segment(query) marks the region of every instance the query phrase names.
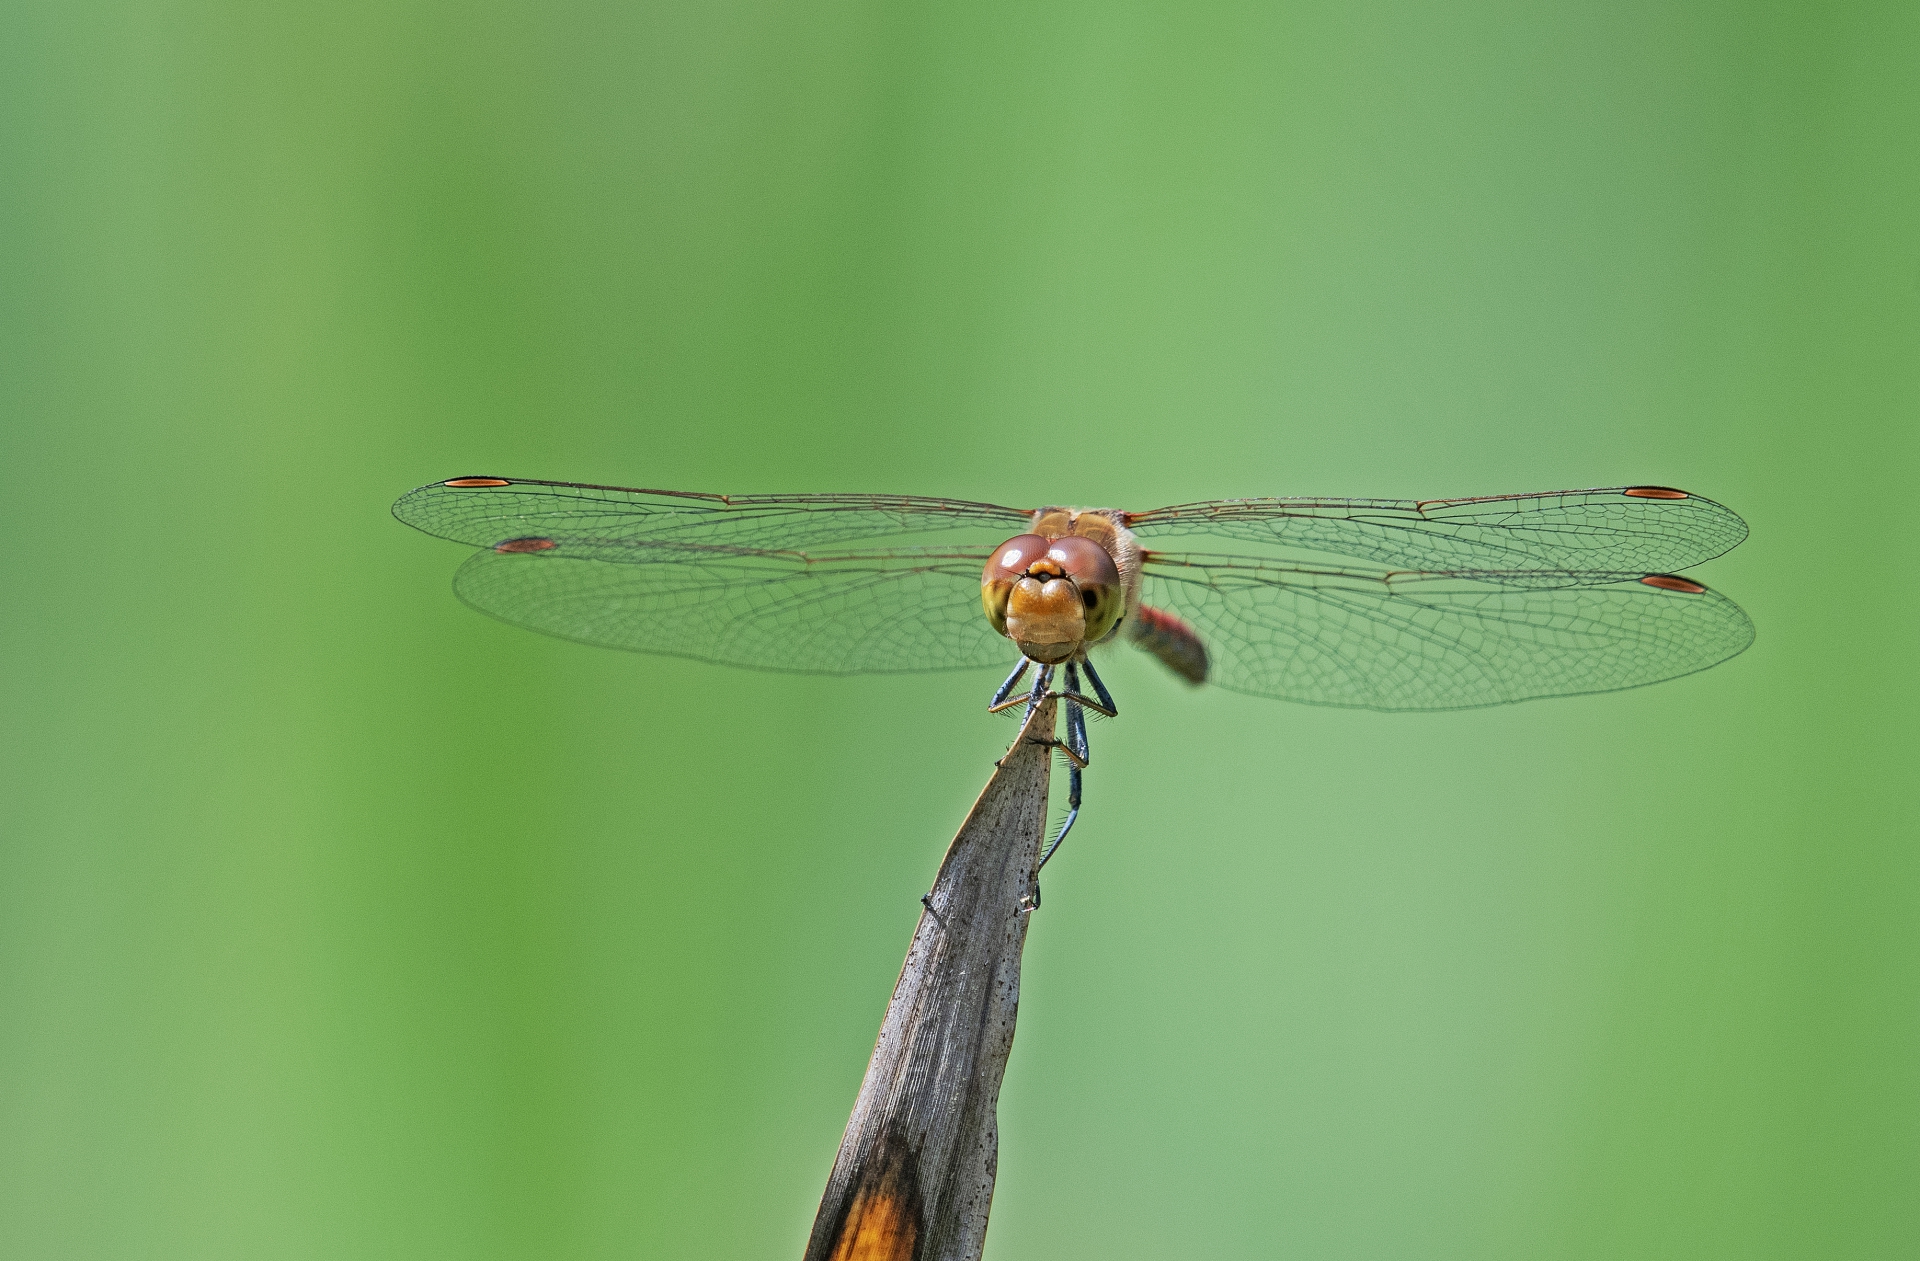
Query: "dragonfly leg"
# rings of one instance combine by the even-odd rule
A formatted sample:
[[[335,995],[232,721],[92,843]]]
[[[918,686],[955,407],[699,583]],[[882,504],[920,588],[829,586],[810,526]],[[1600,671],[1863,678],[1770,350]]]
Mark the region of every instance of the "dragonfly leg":
[[[1082,769],[1077,765],[1069,764],[1069,777],[1068,813],[1059,831],[1040,859],[1039,868],[1043,868],[1063,842],[1077,819],[1081,804],[1082,786]],[[1035,904],[1038,905],[1037,886]]]
[[[1027,910],[1037,909],[1041,903],[1038,872],[1060,847],[1076,821],[1082,803],[1083,771],[1090,761],[1090,749],[1087,735],[1085,716],[1081,703],[1072,698],[1078,694],[1079,682],[1075,665],[1070,662],[1066,668],[1066,740],[1055,742],[1069,760],[1068,812],[1059,830],[1037,863],[1034,889],[1027,902]]]
[[[995,713],[1006,707],[1006,698],[1021,679],[1031,664],[1030,660],[1023,655],[1013,671],[993,695],[989,705],[989,713]],[[1021,703],[1015,700],[1015,704]]]
[[[1091,660],[1087,659],[1080,663],[1084,668],[1088,679],[1100,700],[1100,704],[1088,706],[1104,713],[1108,717],[1117,717],[1117,707],[1110,694],[1094,668]]]
[[[1065,748],[1069,757],[1080,767],[1086,766],[1089,758],[1085,713],[1081,703],[1076,699],[1079,695],[1079,682],[1075,663],[1068,662],[1065,670],[1067,689],[1062,695],[1065,701],[1067,736]]]
[[[1033,709],[1045,696],[1051,684],[1055,667],[1051,665],[1043,665],[1036,675],[1033,687],[1025,699],[1027,708],[1023,716],[1023,721],[1031,716]]]
[[[1068,812],[1059,831],[1041,857],[1036,869],[1032,893],[1022,901],[1022,909],[1030,913],[1041,905],[1041,891],[1038,876],[1039,871],[1059,848],[1077,819],[1081,804],[1082,784],[1082,766],[1076,762],[1069,762],[1069,779]]]
[[[1086,669],[1101,699],[1097,700],[1084,694],[1080,691],[1074,662],[1068,664],[1066,690],[1049,692],[1051,695],[1108,717],[1117,717],[1117,709],[1104,686],[1094,674],[1090,663],[1083,661],[1077,664]],[[1084,731],[1084,713],[1080,719]]]
[[[1046,694],[1077,703],[1107,717],[1117,717],[1117,707],[1088,660],[1077,663],[1084,668],[1098,698],[1087,696],[1080,692],[1074,663],[1069,663],[1067,691],[1048,692],[1054,666],[1043,667],[1031,693],[1010,699],[1009,695],[1032,663],[1024,656],[1019,664],[990,700],[988,713],[998,713],[1016,706],[1031,706]]]
[[[989,713],[998,713],[1016,706],[1027,706],[1029,712],[1047,692],[1055,668],[1049,665],[1041,667],[1036,675],[1033,687],[1028,692],[1017,697],[997,701],[989,706]],[[1024,671],[1024,664],[1003,687],[1002,691],[1008,691]]]

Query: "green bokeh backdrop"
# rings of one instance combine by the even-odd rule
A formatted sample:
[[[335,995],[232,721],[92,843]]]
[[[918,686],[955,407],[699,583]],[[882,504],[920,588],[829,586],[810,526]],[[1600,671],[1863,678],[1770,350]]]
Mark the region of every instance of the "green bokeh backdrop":
[[[10,9],[0,59],[0,402],[8,547],[0,596],[0,1249],[19,1258],[677,1258],[798,1256],[925,886],[1010,728],[980,711],[989,678],[792,679],[588,649],[512,630],[462,609],[447,590],[461,551],[393,523],[386,506],[413,484],[474,472],[722,491],[873,490],[1141,506],[1226,495],[1440,496],[1645,481],[1689,486],[1744,513],[1752,540],[1701,573],[1751,611],[1757,646],[1710,674],[1635,692],[1460,714],[1387,717],[1186,691],[1144,660],[1111,669],[1127,713],[1101,728],[1089,807],[1029,936],[1021,1025],[1006,1085],[990,1258],[1904,1258],[1920,1254],[1920,961],[1913,497],[1920,318],[1920,10],[1909,4],[459,4],[29,3]]]

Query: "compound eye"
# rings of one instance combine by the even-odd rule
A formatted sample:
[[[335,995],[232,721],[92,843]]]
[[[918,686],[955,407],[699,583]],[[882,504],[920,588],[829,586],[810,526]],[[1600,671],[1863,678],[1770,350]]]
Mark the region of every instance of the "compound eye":
[[[997,547],[982,571],[982,608],[997,633],[1006,635],[1006,613],[1009,599],[1014,583],[1025,574],[1030,565],[1046,556],[1050,542],[1040,535],[1026,534],[1011,539]]]
[[[1050,541],[1046,556],[1060,566],[1075,583],[1084,605],[1086,622],[1085,642],[1096,643],[1110,632],[1123,612],[1121,579],[1113,558],[1099,543],[1081,536],[1069,536]]]

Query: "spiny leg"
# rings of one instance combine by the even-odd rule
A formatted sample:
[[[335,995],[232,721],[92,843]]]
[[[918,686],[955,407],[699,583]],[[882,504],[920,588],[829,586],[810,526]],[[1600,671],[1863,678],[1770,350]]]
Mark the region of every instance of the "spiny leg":
[[[1092,685],[1108,717],[1117,717],[1117,707],[1107,689],[1095,670],[1090,659],[1081,662]],[[1069,678],[1071,686],[1072,675],[1070,672]]]
[[[1058,832],[1039,860],[1031,903],[1034,910],[1042,903],[1037,874],[1062,844],[1077,819],[1082,800],[1083,769],[1091,758],[1084,711],[1081,704],[1072,698],[1079,692],[1079,681],[1075,664],[1069,661],[1066,668],[1067,696],[1065,702],[1067,722],[1067,740],[1059,746],[1067,756],[1069,775],[1068,812]]]
[[[1068,813],[1057,835],[1042,856],[1036,871],[1043,867],[1060,847],[1077,818],[1081,804],[1082,772],[1080,767],[1069,762],[1069,776]],[[1034,904],[1038,905],[1038,888],[1036,883]]]
[[[1026,706],[1028,714],[1041,697],[1048,695],[1070,701],[1108,717],[1117,717],[1117,710],[1104,686],[1093,673],[1090,663],[1083,662],[1098,694],[1099,700],[1082,694],[1070,662],[1068,690],[1049,692],[1055,665],[1043,666],[1030,693],[1007,699],[1032,661],[1024,658],[990,700],[988,713],[999,713],[1016,706]]]
[[[1081,805],[1083,768],[1091,762],[1084,710],[1078,702],[1069,699],[1065,701],[1067,737],[1063,747],[1069,762],[1069,778],[1068,813],[1055,837],[1041,858],[1039,867],[1043,867],[1061,845],[1076,820]],[[1066,668],[1066,679],[1069,693],[1077,693],[1079,681],[1075,664],[1070,662]]]
[[[1035,708],[1044,697],[1051,683],[1055,667],[1051,665],[1043,665],[1037,673],[1033,686],[1026,699],[1026,708],[1022,717],[1023,722],[1031,718]]]
[[[1068,662],[1065,673],[1067,689],[1064,699],[1067,719],[1067,744],[1075,760],[1082,766],[1086,765],[1088,758],[1088,749],[1085,714],[1081,703],[1075,699],[1079,694],[1079,680],[1075,663]]]
[[[1108,717],[1117,717],[1117,710],[1104,687],[1093,673],[1090,663],[1082,661],[1077,664],[1086,668],[1101,699],[1087,696],[1080,691],[1075,662],[1068,663],[1066,690],[1050,693],[1057,697]],[[1081,716],[1081,729],[1084,735],[1084,712]]]
[[[1031,895],[1022,899],[1022,910],[1029,913],[1042,903],[1037,873],[1061,846],[1077,819],[1082,801],[1083,771],[1090,761],[1090,749],[1086,730],[1085,709],[1092,709],[1109,717],[1117,716],[1117,706],[1090,661],[1068,662],[1065,671],[1066,691],[1051,693],[1065,702],[1067,713],[1067,739],[1050,741],[1064,753],[1069,763],[1068,812],[1059,830],[1040,858],[1035,870],[1035,881]],[[1029,695],[1023,699],[1030,717],[1033,708],[1048,692],[1055,666],[1042,666]],[[1083,666],[1097,696],[1097,701],[1079,693],[1078,666]],[[1012,689],[1024,672],[1024,662],[1005,683],[997,697],[1002,697]],[[1023,702],[999,702],[1002,708]]]
[[[1013,671],[994,694],[989,704],[989,712],[993,712],[1005,702],[1008,695],[1021,679],[1031,664],[1030,660],[1022,655]]]
[[[1026,706],[1023,718],[1031,715],[1032,709],[1046,694],[1052,680],[1054,665],[1045,665],[1037,672],[1033,686],[1027,693],[1008,699],[1001,699],[989,704],[989,713],[998,713],[1017,706]],[[1024,672],[1024,658],[1023,667],[1016,670],[997,696],[1009,691]]]
[[[1038,909],[1042,901],[1039,880],[1039,872],[1061,845],[1077,818],[1081,801],[1082,779],[1082,768],[1078,763],[1069,759],[1069,776],[1068,813],[1058,833],[1041,857],[1036,869],[1032,893],[1023,902],[1023,909],[1029,912]]]

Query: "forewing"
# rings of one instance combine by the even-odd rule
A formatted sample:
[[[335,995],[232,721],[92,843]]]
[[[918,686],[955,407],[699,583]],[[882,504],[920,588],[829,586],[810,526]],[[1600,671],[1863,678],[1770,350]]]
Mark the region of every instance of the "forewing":
[[[1211,665],[1209,682],[1234,691],[1308,703],[1387,710],[1454,709],[1639,686],[1703,670],[1741,652],[1753,639],[1752,623],[1732,600],[1691,582],[1655,587],[1633,573],[1466,572],[1417,574],[1293,568],[1246,558],[1158,554],[1146,562],[1144,599],[1189,619],[1206,643]]]
[[[1003,665],[1018,652],[991,629],[981,610],[978,574],[991,548],[943,552],[916,550],[801,554],[658,543],[620,549],[620,563],[606,563],[611,547],[575,548],[567,543],[536,552],[479,551],[460,568],[454,585],[461,600],[511,624],[583,643],[774,671],[831,674],[922,672]]]
[[[1745,523],[1731,510],[1711,500],[1668,488],[1637,486],[1432,501],[1309,499],[1217,500],[1128,515],[1128,526],[1145,537],[1201,534],[1364,559],[1397,569],[1429,571],[1546,569],[1568,574],[1668,573],[1687,568],[1726,552],[1747,537]]]
[[[548,538],[564,543],[603,548],[603,559],[619,559],[625,546],[637,543],[699,544],[772,550],[804,548],[854,540],[879,540],[895,536],[921,543],[923,536],[977,538],[988,548],[1029,524],[1030,512],[996,505],[921,497],[846,494],[730,496],[514,479],[472,477],[425,485],[403,496],[392,508],[396,518],[429,534],[485,548],[521,538]]]

